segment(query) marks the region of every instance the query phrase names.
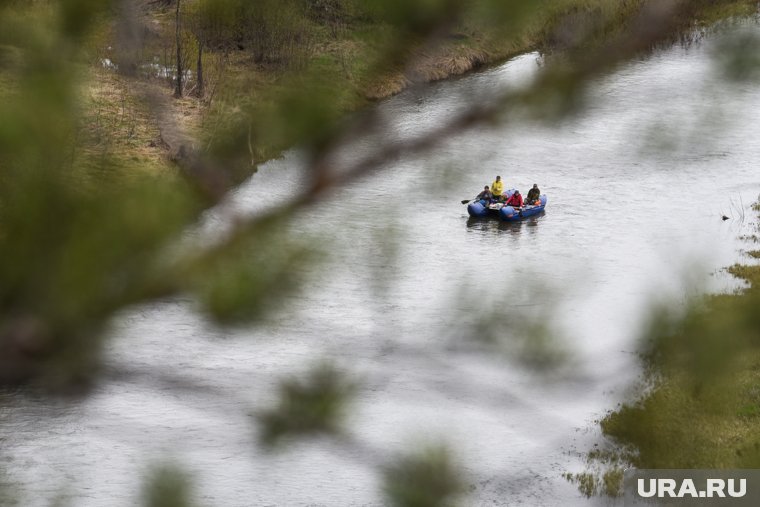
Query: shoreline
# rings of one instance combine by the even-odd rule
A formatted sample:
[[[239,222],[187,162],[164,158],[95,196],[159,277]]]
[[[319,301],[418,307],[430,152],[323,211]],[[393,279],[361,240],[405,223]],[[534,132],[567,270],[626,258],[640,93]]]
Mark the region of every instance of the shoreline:
[[[760,293],[760,201],[750,206],[756,213],[753,234],[738,237],[753,246],[739,253],[744,260],[723,270],[748,285],[728,293],[705,295],[692,302],[684,315],[674,316],[665,311],[653,318],[649,330],[644,334],[639,352],[642,375],[634,396],[606,414],[598,423],[607,443],[587,454],[588,469],[584,472],[562,475],[588,497],[599,495],[613,497],[622,496],[623,471],[627,468],[648,469],[752,469],[760,467],[760,391],[760,342],[757,338],[758,320],[756,316]]]
[[[534,14],[518,32],[511,33],[484,19],[469,20],[467,28],[458,28],[429,47],[396,52],[405,68],[377,68],[379,58],[398,33],[398,28],[379,20],[351,18],[335,33],[327,33],[328,25],[310,22],[313,41],[307,54],[292,56],[304,67],[290,69],[281,62],[255,63],[248,48],[205,50],[204,61],[212,91],[204,97],[192,97],[190,92],[181,100],[171,99],[172,87],[166,78],[127,77],[112,71],[110,76],[98,76],[100,69],[95,70],[91,88],[114,87],[112,105],[103,101],[85,106],[88,114],[97,108],[99,125],[96,138],[107,145],[108,152],[132,167],[132,160],[141,161],[152,167],[176,168],[175,163],[188,144],[212,147],[226,143],[224,127],[242,119],[240,113],[256,118],[248,163],[253,166],[275,157],[289,146],[302,142],[315,132],[288,134],[282,138],[273,138],[265,122],[270,121],[278,130],[288,131],[280,109],[294,87],[312,86],[316,91],[315,100],[331,101],[329,113],[321,112],[325,125],[413,87],[455,78],[497,66],[528,52],[545,51],[561,55],[566,50],[576,51],[586,44],[598,44],[628,27],[644,0],[623,6],[611,0],[593,0],[589,3],[577,1],[550,5]],[[164,97],[173,121],[185,131],[181,145],[176,147],[164,135],[155,136],[155,119],[139,112],[141,99],[133,89],[149,86]],[[140,22],[150,36],[144,43],[144,57],[159,62],[161,49],[170,43],[174,17],[171,9],[152,7],[145,3]],[[710,2],[691,11],[692,18],[679,20],[678,29],[703,25],[731,14],[748,12],[749,1],[735,0],[715,8]],[[563,30],[577,30],[600,16],[604,19],[603,35],[593,35],[577,48],[560,36]],[[114,44],[115,31],[102,28],[90,42],[90,51],[98,56],[93,61],[115,61],[117,55],[103,49]],[[122,135],[125,128],[117,107],[124,100],[133,103],[135,112],[128,128],[129,136]],[[164,56],[163,64],[170,70],[172,61]],[[186,49],[190,60],[194,50],[191,45]]]

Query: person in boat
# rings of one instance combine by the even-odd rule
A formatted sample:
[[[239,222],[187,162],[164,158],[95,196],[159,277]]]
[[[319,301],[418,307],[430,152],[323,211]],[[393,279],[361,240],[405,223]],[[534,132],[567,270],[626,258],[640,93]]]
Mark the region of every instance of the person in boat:
[[[492,201],[493,197],[493,195],[491,191],[487,185],[486,184],[483,191],[477,195],[476,199],[478,200],[485,201],[486,206],[487,205]]]
[[[503,192],[503,181],[501,180],[501,176],[497,175],[495,180],[491,186],[491,191],[494,199],[501,200]]]
[[[523,207],[523,199],[519,191],[515,189],[515,193],[506,201],[505,206],[510,206],[516,209],[519,209]]]
[[[540,195],[540,190],[535,183],[532,188],[528,192],[526,200],[528,205],[537,205],[541,202],[539,201]]]

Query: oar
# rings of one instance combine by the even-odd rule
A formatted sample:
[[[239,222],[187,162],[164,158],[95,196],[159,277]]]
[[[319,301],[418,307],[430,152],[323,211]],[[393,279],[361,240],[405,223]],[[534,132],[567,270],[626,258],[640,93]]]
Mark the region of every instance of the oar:
[[[472,199],[464,200],[461,201],[461,205],[462,203],[463,205],[468,203],[471,202],[471,201],[477,199],[475,198]]]

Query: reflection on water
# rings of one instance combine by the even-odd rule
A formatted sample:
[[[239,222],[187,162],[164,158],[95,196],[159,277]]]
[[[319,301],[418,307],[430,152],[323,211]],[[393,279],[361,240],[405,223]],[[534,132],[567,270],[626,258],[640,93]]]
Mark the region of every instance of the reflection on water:
[[[530,229],[538,226],[542,218],[547,211],[545,210],[538,215],[529,217],[525,219],[513,222],[503,221],[496,217],[488,217],[484,218],[468,217],[466,221],[466,226],[468,230],[484,233],[490,233],[495,231],[511,233],[517,236],[524,234],[532,234],[538,232]]]
[[[211,327],[185,301],[170,301],[133,310],[114,322],[115,339],[109,350],[110,374],[93,396],[62,411],[45,401],[16,396],[1,414],[3,454],[13,481],[34,494],[22,504],[40,507],[62,489],[76,507],[135,505],[144,463],[174,455],[195,475],[205,506],[382,505],[371,459],[321,442],[298,445],[278,455],[259,454],[249,413],[271,404],[277,378],[303,369],[310,361],[325,357],[364,381],[350,419],[351,434],[371,447],[399,453],[415,442],[441,436],[455,448],[471,478],[472,505],[589,505],[560,475],[583,467],[582,453],[597,439],[595,420],[618,402],[636,373],[635,339],[650,306],[657,301],[682,301],[689,289],[680,267],[696,265],[696,278],[709,289],[726,288],[727,279],[707,275],[737,260],[737,235],[748,225],[726,220],[741,194],[746,205],[756,199],[760,94],[751,88],[715,94],[716,82],[705,48],[673,49],[628,66],[594,84],[591,110],[554,128],[523,124],[519,129],[478,129],[456,137],[423,158],[401,159],[372,178],[305,212],[294,225],[295,231],[336,247],[331,262],[309,274],[301,294],[264,326],[249,330],[222,330]],[[536,55],[526,55],[504,66],[434,87],[428,96],[400,95],[378,106],[392,121],[394,136],[414,135],[443,121],[469,97],[535,71]],[[552,382],[500,357],[449,345],[483,337],[483,311],[498,338],[531,337],[536,329],[552,329],[573,356],[562,382]],[[500,173],[507,187],[527,188],[535,182],[552,198],[545,214],[515,223],[468,219],[460,200],[491,182]],[[297,153],[265,165],[225,208],[206,216],[206,227],[217,230],[234,211],[252,212],[282,203],[282,189],[302,183]],[[694,124],[707,103],[730,112],[733,122],[711,132],[710,142],[685,145],[674,151],[654,151],[644,146],[663,129],[675,137]],[[368,143],[359,143],[349,155],[360,156]],[[420,206],[419,189],[434,189]],[[651,205],[662,194],[675,197]],[[533,340],[520,342],[530,354]]]

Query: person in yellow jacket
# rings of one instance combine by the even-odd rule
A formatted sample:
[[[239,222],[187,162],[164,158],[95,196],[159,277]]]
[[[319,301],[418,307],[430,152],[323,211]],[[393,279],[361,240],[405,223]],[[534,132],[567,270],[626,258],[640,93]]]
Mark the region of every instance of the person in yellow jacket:
[[[503,191],[503,183],[501,179],[501,176],[497,175],[496,180],[492,183],[491,187],[491,191],[493,195],[494,199],[501,199]]]

